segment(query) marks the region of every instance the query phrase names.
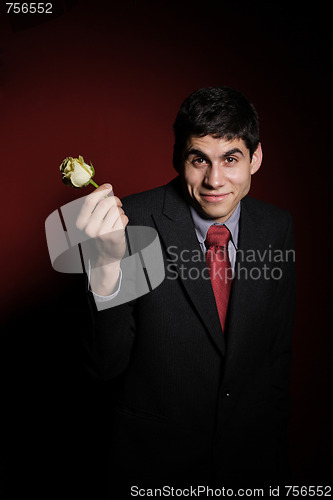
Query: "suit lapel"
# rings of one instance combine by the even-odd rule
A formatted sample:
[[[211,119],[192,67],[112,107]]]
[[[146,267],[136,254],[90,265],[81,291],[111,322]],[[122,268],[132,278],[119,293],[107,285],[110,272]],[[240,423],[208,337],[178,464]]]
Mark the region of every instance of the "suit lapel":
[[[216,346],[223,355],[225,354],[225,343],[217,311],[214,295],[204,257],[197,239],[189,208],[180,191],[179,181],[175,180],[166,187],[165,203],[162,214],[153,215],[154,220],[167,254],[177,270],[184,289]]]
[[[259,350],[261,343],[258,337],[261,331],[260,325],[262,318],[264,305],[267,300],[267,294],[262,280],[252,279],[251,272],[257,264],[247,258],[250,252],[263,252],[268,249],[265,240],[265,235],[261,233],[260,217],[249,210],[246,198],[241,201],[241,212],[239,230],[238,250],[237,254],[235,278],[232,285],[232,290],[229,303],[227,330],[227,347],[225,375],[237,374],[242,370],[242,366],[248,366],[244,361],[253,351],[253,343]]]

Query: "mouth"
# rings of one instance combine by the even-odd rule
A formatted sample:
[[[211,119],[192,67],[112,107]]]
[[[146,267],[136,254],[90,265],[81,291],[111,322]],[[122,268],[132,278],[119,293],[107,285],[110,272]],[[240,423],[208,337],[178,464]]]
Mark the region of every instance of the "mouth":
[[[202,194],[200,195],[202,199],[209,203],[217,203],[225,200],[230,194],[231,193],[227,193],[225,194]]]

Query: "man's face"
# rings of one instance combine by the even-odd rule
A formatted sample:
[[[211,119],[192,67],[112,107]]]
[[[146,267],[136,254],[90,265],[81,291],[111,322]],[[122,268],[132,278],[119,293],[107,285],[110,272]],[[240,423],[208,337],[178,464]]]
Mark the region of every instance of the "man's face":
[[[250,153],[242,139],[235,139],[228,141],[222,138],[214,138],[211,134],[203,137],[191,136],[188,140],[185,148],[183,164],[181,171],[181,175],[185,188],[185,193],[191,204],[201,213],[222,223],[228,219],[235,209],[239,201],[250,191],[251,177],[259,168],[262,160],[262,152],[260,143],[251,160]]]

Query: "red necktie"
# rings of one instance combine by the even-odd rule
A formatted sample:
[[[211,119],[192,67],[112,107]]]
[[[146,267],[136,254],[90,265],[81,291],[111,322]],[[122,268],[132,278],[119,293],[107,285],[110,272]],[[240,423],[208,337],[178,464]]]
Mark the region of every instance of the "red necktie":
[[[222,327],[222,331],[224,332],[229,298],[232,280],[232,270],[228,253],[228,243],[230,239],[230,233],[227,227],[223,225],[211,225],[208,231],[205,242],[207,248],[206,259],[207,266],[209,270],[212,285],[219,316]]]

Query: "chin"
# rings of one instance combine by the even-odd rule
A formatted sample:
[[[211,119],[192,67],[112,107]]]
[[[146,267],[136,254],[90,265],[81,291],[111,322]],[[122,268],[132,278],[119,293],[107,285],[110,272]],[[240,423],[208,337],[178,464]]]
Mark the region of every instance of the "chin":
[[[213,206],[205,204],[201,204],[201,209],[207,214],[212,217],[225,217],[232,211],[233,207],[221,206]]]
[[[219,221],[217,220],[222,219],[224,220],[228,218],[230,214],[228,213],[222,213],[224,214],[218,213],[220,214],[211,214],[210,213],[209,218]]]
[[[212,219],[218,219],[228,217],[229,212],[225,213],[225,212],[222,213],[218,211],[208,211],[201,207],[201,211],[207,218]]]

